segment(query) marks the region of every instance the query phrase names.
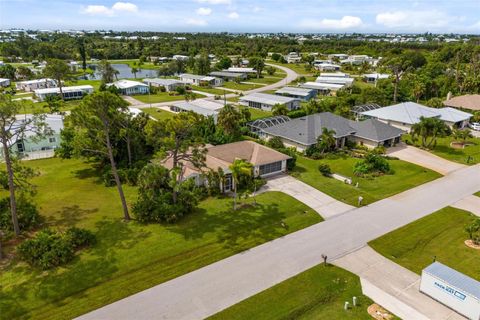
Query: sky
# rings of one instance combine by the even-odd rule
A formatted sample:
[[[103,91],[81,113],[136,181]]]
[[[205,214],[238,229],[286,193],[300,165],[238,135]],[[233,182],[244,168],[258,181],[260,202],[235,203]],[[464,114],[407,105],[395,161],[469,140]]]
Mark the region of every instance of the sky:
[[[366,33],[467,33],[480,34],[480,0],[330,0],[155,0],[126,0],[122,1],[90,0],[84,1],[70,0],[0,0],[0,28],[61,29],[146,31],[185,32],[279,32],[318,33],[326,32],[341,33],[359,32]]]

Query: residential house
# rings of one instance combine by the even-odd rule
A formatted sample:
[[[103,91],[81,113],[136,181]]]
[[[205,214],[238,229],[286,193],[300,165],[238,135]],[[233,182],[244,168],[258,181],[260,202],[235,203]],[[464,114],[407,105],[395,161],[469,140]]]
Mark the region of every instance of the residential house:
[[[383,79],[387,79],[391,76],[389,74],[375,73],[371,73],[369,74],[365,74],[363,75],[363,79],[368,83],[375,83],[379,80]]]
[[[190,101],[184,101],[173,103],[170,107],[171,111],[178,112],[191,111],[204,116],[209,118],[209,116],[213,117],[215,123],[217,122],[218,114],[223,107],[225,107],[223,103],[202,99],[198,99]]]
[[[109,86],[113,86],[117,88],[121,95],[132,95],[145,94],[149,93],[149,85],[146,84],[141,82],[129,80],[122,79],[112,83],[106,85]]]
[[[307,89],[311,89],[315,90],[318,94],[326,95],[330,93],[332,91],[336,91],[345,87],[344,85],[340,84],[323,83],[317,82],[307,82],[300,84],[299,87]]]
[[[302,58],[297,52],[291,52],[285,56],[284,55],[284,59],[288,62],[286,63],[297,63],[301,62]]]
[[[359,113],[366,118],[374,118],[408,132],[410,132],[411,128],[414,124],[419,123],[421,117],[428,118],[437,118],[442,120],[451,128],[463,128],[467,126],[472,114],[448,107],[442,108],[431,108],[412,102],[407,102],[363,112]]]
[[[18,141],[12,141],[12,145],[10,149],[12,153],[18,154],[25,159],[36,159],[52,157],[54,156],[54,150],[60,146],[61,141],[61,137],[60,133],[63,128],[63,115],[57,115],[47,114],[44,121],[48,125],[50,133],[46,136],[39,138],[33,125],[31,127],[27,127],[22,137],[18,137]],[[17,119],[19,127],[25,121],[31,120],[32,115],[17,115]],[[0,153],[1,153],[0,157],[3,157],[3,149]]]
[[[214,87],[223,85],[223,79],[211,76],[198,75],[190,74],[181,74],[180,76],[180,80],[185,83],[194,85],[199,86],[210,86]]]
[[[343,60],[348,58],[350,56],[347,54],[337,53],[335,54],[329,54],[328,57],[330,59],[334,59]]]
[[[315,97],[317,93],[316,90],[312,89],[297,87],[289,87],[287,86],[275,91],[275,94],[278,95],[290,97],[298,99],[305,101],[307,101]]]
[[[57,87],[57,83],[55,80],[47,78],[42,78],[44,79],[38,79],[25,81],[21,81],[16,83],[16,89],[18,90],[22,90],[28,92],[32,92],[37,89],[52,88],[53,88]]]
[[[214,77],[221,78],[225,81],[242,81],[247,79],[248,77],[247,73],[242,73],[223,71],[213,71],[215,72],[211,72],[209,75]]]
[[[147,78],[142,81],[146,84],[153,87],[164,87],[167,93],[168,92],[174,91],[179,87],[184,87],[185,83],[179,80],[175,79],[171,79],[153,78]]]
[[[284,154],[255,142],[246,140],[237,142],[214,146],[207,146],[205,167],[201,168],[197,168],[190,162],[183,162],[183,175],[184,179],[195,179],[196,185],[200,186],[208,184],[205,173],[211,170],[215,171],[222,169],[225,175],[225,182],[221,189],[225,192],[231,191],[233,186],[232,176],[230,166],[236,159],[242,159],[252,164],[253,177],[267,177],[287,171],[287,161],[291,158]],[[171,158],[167,158],[162,164],[167,168],[171,169],[173,166],[173,162]]]
[[[9,80],[11,79],[5,78],[0,78],[0,87],[6,87],[10,86],[11,81]]]
[[[265,122],[266,118],[257,120],[258,124],[248,126],[262,138],[268,140],[274,137],[280,137],[284,144],[289,147],[294,147],[301,152],[316,144],[318,137],[322,135],[324,128],[335,131],[334,136],[336,143],[336,147],[343,147],[348,140],[371,148],[379,146],[392,146],[399,142],[401,136],[404,132],[402,130],[373,119],[357,122],[347,119],[329,112],[323,112],[285,121],[274,121],[269,124]],[[264,122],[263,126],[260,121]]]
[[[182,55],[173,55],[172,59],[175,60],[186,61],[190,58],[188,56]]]
[[[451,98],[450,95],[443,103],[444,105],[448,107],[458,108],[462,109],[466,109],[474,111],[480,111],[480,94],[467,94],[469,95],[464,95],[456,97]]]
[[[287,97],[283,96],[261,93],[253,93],[239,98],[239,104],[244,105],[250,107],[264,110],[271,111],[274,106],[278,104],[286,106],[289,110],[294,110],[300,108],[300,100],[296,98]]]
[[[342,68],[340,66],[336,64],[326,63],[322,63],[320,64],[314,64],[314,68],[317,70],[322,71],[327,71],[331,72],[334,71],[338,71]]]
[[[74,86],[62,87],[63,99],[66,100],[70,100],[81,99],[87,94],[91,94],[94,90],[91,85],[81,85],[79,86]],[[47,97],[52,96],[60,96],[60,88],[56,87],[54,88],[50,88],[38,89],[34,90],[35,95],[39,101],[45,101]]]
[[[339,72],[335,73],[321,73],[317,78],[315,82],[322,83],[334,84],[343,85],[344,87],[351,86],[354,80],[354,79],[349,76],[351,75],[344,73]]]
[[[229,68],[222,71],[224,71],[236,73],[256,74],[257,72],[254,68],[246,67],[231,67]]]

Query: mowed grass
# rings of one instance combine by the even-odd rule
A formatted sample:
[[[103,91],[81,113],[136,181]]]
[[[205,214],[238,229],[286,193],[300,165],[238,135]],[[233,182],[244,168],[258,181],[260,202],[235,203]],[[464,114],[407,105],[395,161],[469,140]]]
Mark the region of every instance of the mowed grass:
[[[292,64],[285,63],[281,63],[273,62],[269,61],[268,63],[279,66],[282,66],[290,69],[294,71],[300,75],[308,75],[312,74],[312,71],[307,71],[305,67],[306,67],[306,64],[304,63],[290,63]]]
[[[37,168],[42,174],[33,181],[38,187],[38,194],[35,198],[48,226],[55,228],[74,226],[91,229],[97,237],[97,244],[91,248],[83,251],[69,265],[46,272],[33,269],[24,263],[14,260],[1,270],[0,285],[0,308],[3,319],[69,319],[199,268],[270,240],[321,221],[321,217],[309,208],[285,194],[270,192],[257,196],[258,206],[252,206],[252,200],[244,200],[242,209],[232,212],[232,198],[209,198],[203,201],[197,210],[178,223],[162,225],[158,224],[144,225],[133,221],[126,223],[121,221],[122,211],[115,187],[105,187],[92,166],[79,160],[48,159],[26,162],[30,166]],[[136,188],[125,186],[127,201],[131,205],[136,197]]]
[[[270,117],[272,116],[272,112],[259,109],[255,108],[252,108],[248,107],[248,109],[250,112],[252,121],[258,119],[263,118]]]
[[[236,90],[245,91],[263,87],[263,85],[255,84],[242,83],[230,82],[224,82],[223,87]]]
[[[276,83],[282,81],[283,78],[269,76],[265,76],[262,78],[253,78],[245,80],[245,82],[249,82],[263,84],[267,84],[267,85]]]
[[[42,113],[46,113],[50,112],[50,110],[47,106],[47,102],[36,102],[26,101],[28,102],[24,104],[24,107],[19,110],[19,114],[25,114]],[[62,111],[69,111],[80,104],[82,100],[68,100],[70,101],[65,101],[64,106],[59,110]]]
[[[363,178],[354,176],[353,171],[355,163],[362,160],[349,157],[333,159],[314,160],[304,157],[299,156],[297,160],[295,169],[291,173],[293,176],[336,199],[351,205],[358,206],[358,196],[363,196],[363,204],[369,204],[409,189],[440,177],[440,174],[422,167],[400,160],[389,160],[390,166],[396,173],[392,175],[385,175],[373,178]],[[318,167],[322,162],[330,166],[333,173],[337,173],[352,179],[353,183],[349,185],[330,177],[325,177],[319,172]],[[358,181],[358,187],[355,186]]]
[[[159,92],[155,94],[133,95],[132,96],[133,98],[140,101],[144,103],[156,103],[165,102],[176,101],[185,100],[185,96],[184,95],[172,94],[169,92]],[[206,96],[199,94],[195,94],[197,98],[202,98]]]
[[[164,120],[169,119],[174,117],[175,113],[163,110],[158,108],[153,107],[151,108],[142,108],[141,110],[154,118],[158,120]]]
[[[418,274],[427,266],[433,262],[434,257],[440,262],[465,274],[480,281],[480,251],[467,247],[463,242],[468,239],[468,234],[464,231],[465,226],[475,217],[470,213],[459,209],[447,207],[387,234],[370,242],[369,245],[387,258]]]
[[[224,95],[224,93],[227,94],[227,95],[232,93],[231,91],[227,91],[222,89],[212,88],[196,86],[191,86],[192,90],[204,92],[216,95]]]
[[[212,320],[241,320],[260,319],[265,320],[290,319],[373,319],[367,312],[367,307],[374,302],[362,294],[359,278],[346,270],[330,265],[319,265],[299,274],[222,311],[207,319]],[[350,301],[351,306],[353,296],[357,297],[357,306],[347,310],[343,309],[345,301]]]
[[[480,138],[471,138],[467,139],[467,144],[463,149],[457,148],[453,148],[450,146],[451,142],[456,141],[453,137],[445,137],[437,139],[437,143],[435,147],[429,151],[436,155],[448,160],[467,165],[472,165],[480,162]],[[411,141],[411,136],[405,135],[402,139]]]

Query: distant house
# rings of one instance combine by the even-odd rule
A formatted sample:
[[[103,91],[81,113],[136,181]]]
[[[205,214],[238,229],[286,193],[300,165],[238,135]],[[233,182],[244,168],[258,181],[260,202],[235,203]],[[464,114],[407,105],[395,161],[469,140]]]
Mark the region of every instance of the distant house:
[[[365,74],[363,75],[363,79],[368,83],[374,83],[382,79],[387,79],[391,76],[389,74],[375,73],[371,73],[369,74]]]
[[[182,87],[186,84],[179,80],[175,79],[171,79],[153,78],[148,78],[143,80],[144,83],[150,86],[155,87],[164,87],[166,91],[166,92],[175,91],[178,87]]]
[[[335,54],[329,54],[328,57],[330,59],[337,59],[341,60],[346,59],[350,56],[347,54],[337,53]]]
[[[444,108],[431,108],[412,102],[407,102],[376,109],[359,113],[364,117],[376,119],[406,131],[409,132],[414,124],[419,123],[421,117],[428,118],[437,118],[443,121],[451,128],[462,128],[466,127],[472,114],[448,107]]]
[[[246,67],[231,67],[229,68],[222,71],[224,71],[236,73],[256,74],[257,72],[254,68]]]
[[[244,105],[250,107],[264,110],[271,111],[274,106],[278,104],[286,106],[289,110],[294,110],[300,108],[300,100],[296,98],[287,97],[283,96],[261,93],[254,93],[239,98],[239,104]]]
[[[302,88],[308,89],[312,89],[316,91],[318,95],[319,94],[327,95],[328,94],[332,91],[336,91],[345,87],[344,85],[340,84],[323,83],[317,82],[306,82],[299,85]]]
[[[296,98],[304,101],[308,101],[316,96],[316,90],[312,89],[296,87],[288,87],[288,86],[280,89],[276,91],[275,92],[276,95],[285,96],[293,98]]]
[[[288,63],[297,63],[301,62],[302,58],[297,52],[290,52],[290,53],[284,56],[284,58],[287,62]]]
[[[62,87],[63,98],[66,100],[72,100],[79,99],[83,98],[86,94],[91,94],[94,90],[91,85],[82,85],[78,86],[74,86]],[[38,89],[34,90],[35,95],[39,101],[44,101],[47,97],[52,96],[60,96],[60,88],[56,87],[54,88],[50,88]]]
[[[213,101],[201,99],[195,99],[197,100],[177,102],[171,105],[170,108],[173,111],[178,112],[187,111],[191,111],[204,116],[209,118],[209,116],[213,117],[215,124],[217,121],[218,113],[224,106],[224,104]]]
[[[58,87],[57,86],[57,84],[55,80],[47,78],[42,78],[44,79],[38,79],[25,81],[21,81],[16,83],[16,89],[18,90],[22,90],[28,92],[32,92],[37,89],[52,88]]]
[[[280,137],[286,146],[294,147],[301,152],[316,144],[319,136],[321,136],[324,128],[335,131],[336,147],[343,147],[348,140],[371,148],[379,146],[392,146],[399,142],[401,136],[404,132],[399,129],[376,120],[372,119],[360,122],[356,122],[328,112],[324,112],[305,116],[287,121],[278,122],[274,122],[270,125],[264,126],[258,134],[264,139],[268,140],[274,137]],[[260,122],[266,119],[259,119]]]
[[[247,73],[242,73],[223,71],[216,71],[212,72],[208,75],[224,79],[226,81],[239,81],[246,80],[248,77]]]
[[[0,78],[0,86],[2,87],[6,87],[10,86],[10,79],[6,78]]]
[[[319,70],[320,71],[338,71],[342,68],[340,66],[336,64],[326,63],[322,63],[320,64],[316,64],[314,65],[315,69]]]
[[[188,56],[182,55],[173,55],[172,59],[175,60],[183,61],[187,61],[189,58]]]
[[[342,72],[337,72],[335,73],[323,73],[319,76],[317,78],[315,82],[321,83],[336,84],[346,86],[351,86],[354,80],[355,79],[351,78],[349,74],[341,73]]]
[[[61,140],[60,132],[63,128],[63,116],[59,115],[52,115],[46,115],[45,122],[51,131],[49,135],[41,138],[36,137],[35,127],[27,128],[22,138],[14,142],[11,148],[11,152],[20,154],[25,159],[36,159],[52,157],[54,156],[54,150],[60,146]],[[32,115],[18,115],[17,118],[19,123],[24,121],[27,119],[31,119]],[[3,157],[3,150],[0,155],[0,157]]]
[[[475,111],[480,111],[480,94],[469,94],[451,98],[444,101],[443,104],[448,107],[467,109]]]
[[[190,74],[181,74],[180,76],[180,80],[185,83],[194,85],[199,86],[210,86],[214,87],[223,85],[223,79],[211,76],[198,75]]]
[[[184,179],[195,179],[196,184],[199,186],[207,184],[205,173],[211,170],[217,170],[221,168],[225,175],[225,183],[222,187],[222,191],[227,192],[232,190],[232,176],[229,167],[236,159],[242,159],[253,164],[253,177],[266,177],[281,173],[287,170],[286,162],[290,157],[282,153],[252,141],[241,141],[237,142],[214,146],[208,146],[207,149],[206,159],[204,168],[196,168],[191,162],[183,162],[184,174]],[[162,164],[167,168],[171,169],[173,165],[171,157],[166,159]]]
[[[145,94],[149,93],[149,86],[146,84],[141,82],[121,79],[123,80],[121,80],[117,81],[106,85],[109,86],[113,86],[117,88],[121,95],[130,95]]]

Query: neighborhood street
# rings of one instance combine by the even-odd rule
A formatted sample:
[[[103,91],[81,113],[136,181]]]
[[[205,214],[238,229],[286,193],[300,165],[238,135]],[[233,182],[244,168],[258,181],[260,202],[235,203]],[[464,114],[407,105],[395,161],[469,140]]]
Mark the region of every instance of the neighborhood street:
[[[256,247],[141,292],[101,308],[78,318],[85,319],[203,319],[322,262],[322,254],[326,254],[330,262],[362,247],[369,241],[458,201],[480,190],[480,164],[455,170],[446,176],[367,206],[351,210],[315,225]]]

